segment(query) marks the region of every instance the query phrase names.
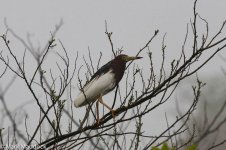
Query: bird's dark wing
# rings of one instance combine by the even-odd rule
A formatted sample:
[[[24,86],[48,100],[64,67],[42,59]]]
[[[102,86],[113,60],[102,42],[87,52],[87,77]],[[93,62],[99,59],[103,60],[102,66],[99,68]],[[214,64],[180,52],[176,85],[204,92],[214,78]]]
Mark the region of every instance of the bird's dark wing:
[[[100,77],[102,75],[106,73],[110,70],[111,66],[111,62],[113,61],[110,61],[104,65],[99,69],[98,68],[97,72],[95,72],[93,76],[91,78],[83,87],[83,88],[87,87],[91,82],[92,84],[92,80],[93,80]]]
[[[113,61],[109,61],[108,63],[103,66],[99,69],[98,70],[91,78],[89,82],[90,82],[94,79],[97,78],[106,73],[110,70],[111,66],[111,62]]]

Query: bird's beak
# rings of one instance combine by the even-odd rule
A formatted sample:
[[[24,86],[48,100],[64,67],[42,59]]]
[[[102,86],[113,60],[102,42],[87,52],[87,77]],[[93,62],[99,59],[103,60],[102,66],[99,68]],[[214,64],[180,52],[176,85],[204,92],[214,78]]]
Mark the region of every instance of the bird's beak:
[[[143,57],[133,56],[128,56],[127,58],[127,62],[130,61],[138,59],[141,59]]]

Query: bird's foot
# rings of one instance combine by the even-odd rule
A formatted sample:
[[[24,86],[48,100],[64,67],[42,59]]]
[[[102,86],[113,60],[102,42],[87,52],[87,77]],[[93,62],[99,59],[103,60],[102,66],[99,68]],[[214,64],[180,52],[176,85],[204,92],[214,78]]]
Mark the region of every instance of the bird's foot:
[[[95,123],[94,124],[95,126],[99,126],[101,121],[100,119],[97,119]]]
[[[111,109],[113,110],[111,110],[111,114],[113,118],[114,120],[117,114],[116,110]]]

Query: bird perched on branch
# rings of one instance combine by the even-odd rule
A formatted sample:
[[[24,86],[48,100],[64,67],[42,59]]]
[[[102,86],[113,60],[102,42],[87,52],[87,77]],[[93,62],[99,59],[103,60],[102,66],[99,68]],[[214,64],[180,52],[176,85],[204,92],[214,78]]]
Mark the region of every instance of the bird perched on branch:
[[[103,101],[102,97],[114,89],[118,84],[122,78],[124,74],[126,67],[126,63],[133,60],[143,58],[141,57],[132,57],[122,54],[120,54],[103,66],[93,75],[88,83],[84,86],[76,99],[75,98],[74,105],[76,107],[80,107],[88,104],[93,102],[97,100],[97,121],[99,121],[99,111],[98,106],[99,108],[99,103],[103,104],[105,107],[111,111],[113,117],[115,117],[115,110],[114,110],[106,104]]]

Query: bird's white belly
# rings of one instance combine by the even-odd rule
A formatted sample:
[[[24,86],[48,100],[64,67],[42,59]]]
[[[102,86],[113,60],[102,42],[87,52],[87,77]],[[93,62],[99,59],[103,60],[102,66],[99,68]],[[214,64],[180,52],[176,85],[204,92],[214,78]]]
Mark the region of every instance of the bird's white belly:
[[[115,83],[115,79],[114,74],[110,71],[92,80],[89,84],[84,87],[84,93],[82,92],[79,94],[77,98],[74,102],[75,107],[79,107],[85,105],[90,102],[94,101],[100,96],[102,96],[106,94],[112,89],[116,86]]]

